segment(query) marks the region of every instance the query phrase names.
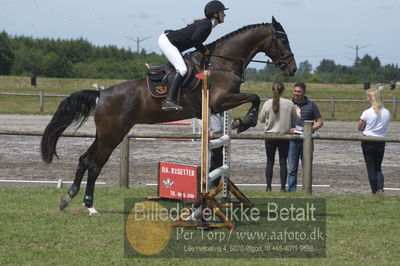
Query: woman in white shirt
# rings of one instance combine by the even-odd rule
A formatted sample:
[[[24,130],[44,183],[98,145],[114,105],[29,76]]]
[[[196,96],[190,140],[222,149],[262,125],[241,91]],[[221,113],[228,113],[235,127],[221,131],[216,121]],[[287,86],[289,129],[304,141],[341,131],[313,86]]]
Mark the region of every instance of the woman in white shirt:
[[[363,112],[358,123],[358,130],[363,132],[363,136],[386,137],[390,118],[390,112],[384,108],[381,96],[379,91],[375,89],[369,89],[367,92],[367,101],[371,107]],[[385,150],[385,142],[380,142],[362,141],[361,145],[367,169],[368,176],[371,188],[373,194],[379,193],[383,193],[384,182],[384,178],[381,167]]]
[[[265,123],[265,133],[271,133],[278,134],[291,133],[292,124],[294,125],[299,118],[300,110],[292,101],[281,97],[283,94],[285,88],[283,83],[279,81],[275,81],[272,88],[273,94],[273,99],[270,99],[265,102],[261,110],[258,118],[260,122]],[[271,191],[272,176],[276,150],[278,149],[279,153],[280,175],[281,191],[286,191],[285,187],[287,176],[287,161],[290,141],[286,140],[265,140],[266,153],[267,157],[266,175],[267,191]]]

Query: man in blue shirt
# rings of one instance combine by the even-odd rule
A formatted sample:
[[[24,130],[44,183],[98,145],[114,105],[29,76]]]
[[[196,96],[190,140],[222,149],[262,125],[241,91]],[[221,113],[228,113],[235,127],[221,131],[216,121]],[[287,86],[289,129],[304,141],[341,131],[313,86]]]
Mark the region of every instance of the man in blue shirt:
[[[308,99],[305,95],[306,91],[306,84],[299,82],[294,85],[293,99],[292,100],[294,104],[300,108],[301,112],[299,120],[295,126],[292,130],[293,132],[302,133],[304,126],[304,120],[314,120],[313,131],[317,130],[323,126],[323,121],[319,110],[316,104]],[[302,158],[303,148],[303,140],[291,140],[290,142],[288,160],[288,172],[289,170],[288,179],[288,191],[296,191],[297,187],[297,175],[299,162],[299,158],[303,159]]]

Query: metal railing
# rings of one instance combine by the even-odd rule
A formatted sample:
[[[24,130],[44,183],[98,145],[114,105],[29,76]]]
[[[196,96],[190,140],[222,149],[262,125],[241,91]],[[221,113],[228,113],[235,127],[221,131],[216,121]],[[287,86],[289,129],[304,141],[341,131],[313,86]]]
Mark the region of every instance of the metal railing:
[[[294,134],[230,134],[230,139],[241,140],[263,140],[267,139],[288,140],[304,140],[303,157],[303,189],[311,194],[312,180],[312,139],[321,140],[348,141],[370,141],[400,143],[400,138],[384,137],[351,136],[325,135],[324,136],[312,134],[312,121],[306,121],[304,127],[304,135]],[[129,188],[129,138],[154,139],[160,138],[161,139],[175,138],[184,139],[201,139],[201,134],[184,134],[170,133],[144,134],[137,133],[133,134],[128,134],[120,144],[120,179],[119,186],[122,188]],[[42,132],[34,131],[22,131],[0,130],[0,135],[40,136],[42,136]],[[64,137],[73,137],[94,138],[95,134],[80,133],[74,132],[76,133],[65,133],[61,135]],[[215,137],[219,137],[223,134],[215,134]]]

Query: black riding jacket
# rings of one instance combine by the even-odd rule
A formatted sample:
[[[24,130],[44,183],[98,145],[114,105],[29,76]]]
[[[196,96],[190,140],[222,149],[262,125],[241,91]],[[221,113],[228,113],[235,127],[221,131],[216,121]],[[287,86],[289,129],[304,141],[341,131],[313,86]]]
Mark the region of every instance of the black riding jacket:
[[[201,52],[204,53],[206,49],[203,43],[207,38],[210,34],[212,29],[212,21],[209,19],[205,19],[200,21],[192,23],[184,28],[177,30],[169,30],[165,31],[170,42],[181,52],[194,47]]]

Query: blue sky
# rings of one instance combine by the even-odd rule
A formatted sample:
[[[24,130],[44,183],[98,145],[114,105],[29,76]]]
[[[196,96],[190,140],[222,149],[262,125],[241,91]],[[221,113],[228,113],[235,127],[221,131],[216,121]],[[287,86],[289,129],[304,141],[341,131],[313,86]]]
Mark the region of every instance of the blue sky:
[[[358,51],[360,57],[365,55],[378,56],[383,64],[395,63],[400,65],[400,51],[399,47],[400,31],[400,0],[246,0],[227,0],[223,2],[229,9],[224,23],[215,28],[206,43],[210,42],[245,25],[271,21],[272,15],[282,24],[288,34],[291,46],[297,62],[308,60],[315,68],[323,58],[332,59],[338,64],[351,65],[356,55],[355,46],[364,47]],[[149,51],[160,52],[157,46],[158,35],[166,29],[174,29],[181,28],[195,19],[203,17],[203,9],[208,0],[155,0],[151,1],[121,0],[0,0],[0,31],[4,30],[12,35],[69,39],[84,38],[96,45],[114,45],[136,50],[136,42],[127,38],[150,38],[141,42],[140,47]],[[266,59],[260,53],[255,59]],[[263,65],[251,65],[251,67],[263,67]]]

